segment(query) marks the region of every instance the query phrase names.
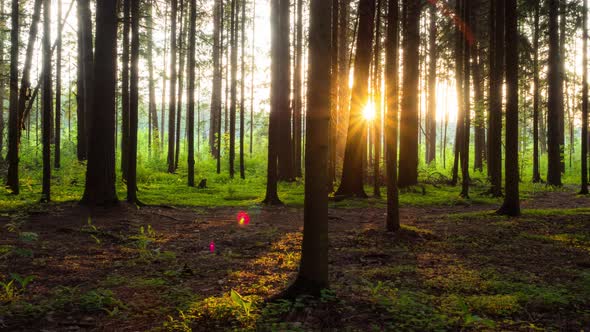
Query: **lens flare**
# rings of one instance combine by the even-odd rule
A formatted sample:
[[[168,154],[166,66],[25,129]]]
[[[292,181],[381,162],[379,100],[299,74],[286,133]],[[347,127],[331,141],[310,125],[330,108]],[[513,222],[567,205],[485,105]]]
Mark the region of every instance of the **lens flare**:
[[[209,245],[209,249],[211,253],[214,253],[215,251],[215,245],[213,241],[211,241]]]
[[[244,226],[248,225],[250,222],[250,218],[248,214],[249,213],[243,212],[245,211],[240,211],[237,215],[237,217],[236,218],[239,225]]]

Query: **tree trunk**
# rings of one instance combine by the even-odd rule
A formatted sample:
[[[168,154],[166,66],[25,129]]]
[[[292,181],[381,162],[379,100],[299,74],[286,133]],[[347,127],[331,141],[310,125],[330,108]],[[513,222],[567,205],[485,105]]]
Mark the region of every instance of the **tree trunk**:
[[[245,88],[246,66],[246,56],[245,52],[246,40],[246,0],[242,1],[241,14],[241,53],[240,96],[240,134],[239,159],[240,175],[241,179],[245,179],[245,171],[244,148],[244,141],[245,137],[244,133],[245,129]],[[237,40],[236,43],[237,46]]]
[[[282,205],[277,192],[278,170],[278,160],[280,121],[280,91],[281,87],[280,83],[281,77],[280,73],[281,63],[281,56],[280,43],[281,33],[279,32],[280,20],[279,16],[281,3],[282,0],[271,0],[271,58],[271,87],[269,125],[267,176],[266,195],[263,204],[272,205]]]
[[[19,54],[19,0],[12,0],[11,13],[11,40],[10,57],[9,104],[8,150],[7,157],[9,165],[8,170],[6,184],[9,190],[15,195],[19,195],[18,156],[18,138],[19,134],[18,103],[18,66],[19,62],[18,58]]]
[[[122,105],[121,110],[121,168],[123,181],[127,180],[128,167],[129,163],[129,157],[130,113],[130,77],[129,79],[130,71],[129,65],[130,57],[130,43],[131,7],[131,0],[123,0],[123,30],[122,53],[122,63],[121,84],[122,88],[121,95],[121,101]]]
[[[338,62],[339,44],[338,38],[339,32],[339,0],[331,0],[332,6],[332,15],[331,19],[332,23],[331,27],[332,31],[331,36],[331,73],[334,73],[331,77],[331,89],[330,93],[331,97],[330,135],[329,145],[328,180],[327,186],[331,192],[334,190],[334,183],[336,179],[336,155],[337,133],[337,124],[339,116],[338,89],[338,81],[339,77],[335,73],[338,73],[339,61]]]
[[[497,213],[503,215],[516,216],[520,215],[519,190],[519,167],[518,163],[519,157],[518,153],[519,129],[518,103],[519,99],[518,92],[518,66],[519,62],[518,47],[519,40],[518,25],[517,0],[504,0],[506,5],[505,8],[506,18],[505,22],[506,26],[505,43],[506,65],[506,90],[507,94],[506,115],[506,121],[505,178],[505,192],[504,203]]]
[[[382,6],[383,0],[378,0],[377,3],[375,37],[375,47],[373,65],[374,69],[373,86],[375,113],[375,117],[373,121],[374,160],[373,163],[373,195],[376,197],[381,197],[380,189],[381,181],[380,167],[381,159],[381,153],[382,147],[381,143],[382,135],[382,96],[381,91],[382,87],[381,66],[381,57],[382,53],[381,38],[381,19],[383,4]]]
[[[178,0],[171,0],[170,33],[170,53],[171,57],[170,72],[169,110],[168,123],[168,154],[167,158],[168,166],[168,173],[175,173],[175,131],[176,109],[176,96],[177,74],[176,63],[177,65],[177,39],[176,41],[177,12]]]
[[[351,54],[349,26],[350,6],[350,0],[339,0],[339,15],[338,58],[338,80],[339,84],[338,93],[338,108],[339,112],[337,120],[337,132],[336,153],[336,164],[340,163],[344,154],[347,131],[347,120],[349,116],[349,105],[350,99],[349,86],[350,60]]]
[[[293,181],[295,178],[292,148],[292,129],[291,131],[292,122],[290,102],[291,64],[290,41],[290,0],[280,0],[278,29],[280,34],[279,41],[279,51],[280,55],[279,59],[280,63],[278,69],[280,77],[279,82],[280,86],[278,102],[279,114],[279,143],[278,158],[279,168],[278,175],[280,181]]]
[[[141,0],[124,0],[127,2],[131,1],[130,14],[131,12],[130,23],[131,29],[130,82],[129,117],[129,129],[128,162],[127,169],[128,173],[127,184],[127,202],[134,204],[138,204],[137,191],[137,172],[138,128],[139,92],[138,93],[139,73],[139,68],[140,36],[139,31],[140,11],[139,9]]]
[[[187,116],[188,138],[188,158],[187,162],[188,170],[188,186],[195,187],[194,170],[195,165],[194,150],[194,115],[195,101],[194,103],[195,95],[195,72],[196,62],[195,58],[196,46],[195,40],[196,32],[196,21],[197,17],[196,10],[196,0],[190,0],[189,38],[188,59],[188,112]]]
[[[368,84],[372,54],[372,48],[374,35],[375,13],[376,5],[374,0],[361,0],[359,3],[359,19],[355,63],[355,71],[349,118],[348,132],[345,151],[342,178],[340,185],[335,196],[340,196],[349,197],[354,196],[363,198],[367,197],[363,187],[363,167],[365,155],[366,133],[367,124],[363,117],[362,112],[368,101]]]
[[[167,66],[167,58],[165,55],[167,54],[167,50],[168,34],[167,30],[168,26],[168,14],[167,16],[168,8],[168,1],[166,1],[165,9],[164,14],[165,18],[164,39],[164,47],[163,52],[164,56],[162,72],[162,85],[163,85],[161,97],[161,123],[160,121],[161,135],[160,148],[162,152],[164,151],[165,131],[165,112],[166,98],[167,72],[166,74]]]
[[[251,3],[253,7],[252,12],[252,17],[254,18],[252,21],[252,37],[251,42],[252,46],[251,51],[251,66],[250,99],[250,145],[249,149],[250,157],[252,157],[253,151],[253,138],[254,116],[254,92],[255,86],[254,81],[256,72],[255,59],[255,41],[256,27],[255,23],[256,19],[256,0]]]
[[[533,92],[533,179],[533,183],[538,183],[542,181],[540,173],[540,169],[539,160],[540,156],[539,151],[539,127],[540,115],[539,111],[540,105],[540,89],[539,66],[539,49],[540,27],[540,2],[536,2],[535,6],[534,17],[533,46],[534,57],[533,62],[533,81],[534,85]]]
[[[400,230],[399,205],[399,195],[397,183],[397,159],[398,155],[399,101],[398,93],[399,89],[399,7],[398,0],[389,0],[388,9],[387,37],[386,42],[386,82],[387,114],[385,124],[386,150],[387,190],[387,206],[386,227],[388,231],[392,232]]]
[[[294,88],[293,107],[293,137],[294,159],[295,175],[299,178],[303,176],[302,167],[302,117],[303,101],[302,97],[303,89],[302,90],[303,84],[302,74],[303,68],[303,0],[296,0],[297,7],[296,12],[295,50],[295,59],[293,83]]]
[[[464,117],[463,124],[461,144],[461,158],[462,180],[462,186],[461,197],[465,198],[469,198],[469,181],[470,183],[469,168],[470,140],[471,118],[471,101],[470,68],[471,70],[470,61],[474,54],[473,46],[465,33],[461,33],[462,38],[463,50],[462,55],[464,59],[462,63],[463,67],[462,73],[463,77],[462,83],[463,95],[462,93],[463,101],[462,105],[463,109],[462,116]],[[473,1],[465,0],[462,6],[463,15],[466,26],[471,26],[471,10]]]
[[[582,15],[583,21],[582,25],[583,29],[583,74],[582,99],[582,119],[581,142],[581,187],[580,194],[584,195],[588,195],[588,49],[588,27],[587,29],[588,13],[587,0],[583,0],[583,13]]]
[[[296,280],[286,293],[291,298],[304,294],[320,296],[322,290],[328,288],[328,193],[326,184],[329,177],[327,173],[329,153],[330,117],[330,83],[330,65],[331,59],[330,44],[330,20],[324,17],[331,17],[331,1],[319,0],[311,0],[310,15],[309,48],[309,57],[310,65],[309,74],[308,105],[306,139],[305,195],[304,212],[304,228],[300,269]]]
[[[54,168],[59,169],[61,165],[61,130],[62,96],[62,72],[61,74],[62,66],[62,33],[63,29],[62,16],[62,0],[57,0],[57,14],[58,26],[57,47],[56,70],[56,77],[55,116],[55,128],[54,141],[55,145]]]
[[[116,110],[115,106],[117,38],[117,7],[115,1],[103,0],[97,0],[96,19],[96,59],[94,67],[94,95],[93,108],[89,113],[89,127],[90,131],[88,161],[85,190],[82,202],[91,206],[112,206],[118,202],[115,185],[115,118]]]
[[[231,0],[230,39],[231,82],[230,93],[230,111],[229,147],[229,172],[230,178],[234,178],[235,168],[234,170],[235,160],[235,131],[236,127],[237,95],[237,60],[238,55],[237,42],[238,38],[237,34],[238,30],[238,0]]]
[[[221,35],[220,26],[223,17],[220,13],[222,4],[222,0],[215,0],[214,7],[213,20],[214,24],[212,57],[213,63],[213,76],[211,100],[210,115],[209,146],[209,150],[214,157],[217,157],[218,153],[216,141],[221,138],[215,135],[218,127],[218,121],[220,121],[221,105],[221,92],[222,86],[221,79],[220,42],[220,33]]]
[[[149,6],[147,10],[148,14],[146,19],[147,23],[148,42],[147,57],[148,66],[149,84],[148,90],[149,96],[148,114],[150,125],[149,129],[150,133],[149,137],[148,148],[150,153],[154,144],[158,149],[160,142],[160,135],[158,123],[155,87],[153,56],[153,32],[154,28],[153,19],[153,0],[149,0]]]
[[[560,167],[561,173],[565,173],[565,95],[567,91],[564,90],[566,82],[565,56],[566,40],[566,20],[567,22],[566,4],[567,0],[558,0],[559,2],[559,57],[560,57],[559,64],[559,73],[558,77],[559,83],[559,94],[558,92],[559,108],[558,117],[559,121],[558,125],[559,135],[560,161]]]
[[[174,164],[174,172],[178,169],[180,152],[181,147],[180,142],[181,127],[184,84],[185,58],[184,44],[186,31],[188,26],[188,20],[186,19],[184,5],[184,0],[179,0],[180,8],[179,19],[178,21],[181,25],[180,31],[178,37],[178,48],[179,59],[178,82],[177,96],[176,100],[177,104],[176,111],[175,139]]]
[[[490,179],[491,187],[489,192],[491,196],[498,197],[502,197],[502,169],[501,160],[502,142],[501,138],[502,128],[502,111],[503,89],[504,57],[504,31],[505,5],[504,1],[492,1],[492,13],[490,17],[495,18],[491,20],[493,34],[490,35],[492,45],[490,57],[490,84],[488,118],[488,171]]]
[[[400,123],[402,124],[400,132],[399,180],[399,185],[401,188],[418,184],[418,163],[419,109],[418,105],[419,61],[419,47],[420,41],[419,30],[420,8],[422,3],[412,0],[404,0],[404,8],[405,16],[403,47],[404,64],[403,69],[403,91],[401,103],[401,118]]]
[[[51,201],[50,189],[51,177],[51,122],[53,101],[52,94],[51,47],[51,0],[44,0],[43,9],[44,16],[43,19],[43,37],[42,41],[43,63],[43,110],[42,117],[43,165],[42,190],[41,201],[46,203]]]
[[[560,78],[560,70],[561,62],[559,46],[558,15],[558,0],[549,0],[549,48],[548,81],[549,85],[548,118],[547,123],[548,135],[548,165],[547,184],[555,186],[561,186],[561,165],[560,114],[563,108],[560,104],[562,100],[560,96],[562,92],[562,82]]]
[[[437,98],[436,94],[437,78],[437,61],[438,57],[437,52],[437,10],[435,6],[430,6],[429,51],[429,62],[428,85],[428,104],[426,119],[426,163],[431,164],[436,158],[436,143],[437,133],[436,118]]]
[[[485,72],[482,57],[483,59],[481,43],[476,39],[474,43],[472,66],[473,80],[474,102],[475,123],[474,124],[474,151],[475,149],[474,168],[475,171],[483,172],[483,166],[486,156],[485,113],[485,102],[484,90],[485,82],[481,74]],[[477,21],[476,13],[480,12],[481,1],[474,1],[472,13],[474,13],[473,20]],[[477,24],[472,24],[472,33],[477,37]]]

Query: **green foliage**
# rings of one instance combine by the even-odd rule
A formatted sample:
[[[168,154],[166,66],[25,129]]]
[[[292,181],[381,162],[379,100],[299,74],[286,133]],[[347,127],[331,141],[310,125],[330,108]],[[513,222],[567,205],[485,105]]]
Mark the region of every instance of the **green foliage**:
[[[141,226],[137,235],[131,236],[128,238],[134,241],[134,245],[138,250],[141,258],[149,258],[153,257],[155,253],[149,248],[151,244],[156,241],[156,233],[154,229],[149,224],[147,227]]]
[[[231,298],[235,305],[236,304],[241,308],[242,308],[246,316],[249,317],[250,315],[252,303],[253,302],[245,300],[239,293],[232,289],[231,292]]]
[[[25,293],[27,286],[34,280],[35,276],[29,276],[23,277],[16,273],[10,273],[11,279],[4,282],[0,282],[0,285],[2,289],[0,293],[0,302],[5,303],[15,302],[21,296]]]

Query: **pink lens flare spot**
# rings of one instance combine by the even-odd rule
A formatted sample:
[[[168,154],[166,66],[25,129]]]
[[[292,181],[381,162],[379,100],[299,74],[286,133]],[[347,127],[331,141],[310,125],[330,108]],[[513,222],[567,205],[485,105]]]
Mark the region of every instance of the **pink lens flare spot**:
[[[215,244],[212,240],[209,245],[209,249],[211,253],[214,253],[215,251]]]
[[[244,211],[240,211],[237,215],[237,221],[239,224],[244,226],[249,224],[250,223],[250,219],[249,215],[245,212]]]

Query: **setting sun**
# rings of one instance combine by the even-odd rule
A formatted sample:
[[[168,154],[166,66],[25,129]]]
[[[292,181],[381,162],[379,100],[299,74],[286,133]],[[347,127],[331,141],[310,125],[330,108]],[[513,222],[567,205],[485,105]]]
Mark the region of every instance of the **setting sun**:
[[[375,119],[376,115],[375,105],[371,102],[370,102],[364,107],[363,112],[363,118],[367,121],[372,121]]]

